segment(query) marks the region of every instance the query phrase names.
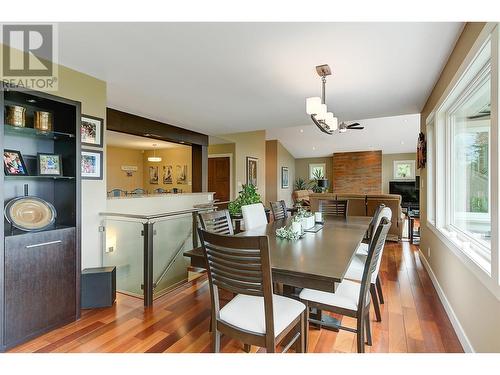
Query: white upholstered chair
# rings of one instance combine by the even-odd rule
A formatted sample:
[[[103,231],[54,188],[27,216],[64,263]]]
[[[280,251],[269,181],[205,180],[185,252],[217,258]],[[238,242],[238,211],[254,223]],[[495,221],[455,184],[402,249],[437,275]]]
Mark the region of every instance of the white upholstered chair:
[[[333,327],[356,333],[357,337],[357,346],[358,352],[364,352],[365,334],[368,345],[372,344],[369,314],[370,306],[370,302],[369,289],[372,275],[377,265],[378,259],[381,255],[391,223],[384,217],[376,229],[376,230],[370,245],[361,283],[348,280],[344,280],[339,284],[334,293],[315,290],[306,288],[302,290],[299,297],[306,305],[307,323],[306,329],[308,329],[309,322],[327,326],[332,324],[314,319],[309,319],[309,308],[315,308],[328,311],[342,315],[351,317],[357,320],[356,329],[339,325]]]
[[[363,251],[370,245],[362,243],[359,248],[348,269],[344,277],[345,279],[360,282],[362,279],[366,261],[368,256],[368,251]],[[382,259],[383,247],[376,264],[376,267],[371,277],[370,292],[372,298],[377,321],[381,322],[381,315],[379,303],[384,303],[380,279],[378,275]],[[374,228],[377,228],[383,218],[390,221],[392,214],[390,207],[383,207],[378,213]]]
[[[246,205],[241,207],[245,230],[250,230],[257,227],[265,225],[268,223],[264,207],[261,202],[256,204]]]
[[[212,309],[212,332],[214,352],[220,352],[220,338],[222,334],[241,341],[247,346],[254,345],[266,348],[266,352],[275,352],[277,345],[287,339],[288,344],[284,345],[283,353],[294,344],[296,352],[306,352],[305,344],[307,336],[305,306],[302,302],[282,296],[273,294],[269,247],[269,241],[267,236],[246,236],[242,237],[218,234],[198,228],[198,231],[207,265]],[[221,289],[237,295],[221,308],[218,294]]]

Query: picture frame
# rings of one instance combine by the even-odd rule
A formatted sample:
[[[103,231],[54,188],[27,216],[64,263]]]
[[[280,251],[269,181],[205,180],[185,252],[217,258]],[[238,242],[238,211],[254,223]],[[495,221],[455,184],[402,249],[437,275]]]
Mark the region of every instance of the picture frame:
[[[84,146],[103,147],[104,123],[104,119],[96,117],[82,114],[81,118],[80,129],[80,135],[81,145]]]
[[[173,166],[171,165],[165,165],[167,166],[163,166],[163,184],[173,184]]]
[[[415,160],[395,160],[393,163],[393,180],[415,180]]]
[[[247,155],[246,160],[246,184],[249,185],[257,186],[258,180],[258,158],[252,157],[248,157]]]
[[[85,150],[81,150],[81,178],[91,180],[103,180],[103,151],[97,150],[83,149]]]
[[[417,168],[420,169],[425,168],[427,159],[427,143],[425,134],[421,132],[419,135],[418,139],[417,148]]]
[[[187,184],[187,165],[176,165],[176,183],[180,185],[185,184]]]
[[[287,167],[281,167],[281,187],[282,189],[286,189],[289,188],[289,168]]]
[[[149,166],[149,183],[152,184],[159,184],[159,167],[157,166]]]
[[[21,153],[19,150],[5,149],[3,151],[3,158],[4,172],[6,176],[29,176],[28,171],[25,163]]]
[[[63,176],[62,161],[62,157],[60,154],[46,153],[38,153],[37,156],[38,175],[43,176]]]
[[[310,180],[314,180],[315,178],[314,174],[316,170],[321,170],[322,175],[325,179],[326,173],[326,164],[324,163],[312,163],[314,164],[309,164],[309,178]]]

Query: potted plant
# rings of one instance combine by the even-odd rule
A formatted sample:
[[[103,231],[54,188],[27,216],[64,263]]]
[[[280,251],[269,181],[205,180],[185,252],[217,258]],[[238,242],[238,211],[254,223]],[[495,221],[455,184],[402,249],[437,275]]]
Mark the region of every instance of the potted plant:
[[[257,203],[261,203],[262,199],[259,193],[257,193],[257,189],[254,185],[250,184],[243,184],[242,187],[242,191],[239,192],[239,196],[233,201],[228,204],[228,209],[230,214],[234,216],[235,215],[241,215],[241,206],[248,205]]]
[[[310,184],[313,184],[312,189],[315,193],[323,193],[326,189],[328,185],[328,181],[324,176],[322,171],[318,169],[316,169],[313,173],[313,179]]]

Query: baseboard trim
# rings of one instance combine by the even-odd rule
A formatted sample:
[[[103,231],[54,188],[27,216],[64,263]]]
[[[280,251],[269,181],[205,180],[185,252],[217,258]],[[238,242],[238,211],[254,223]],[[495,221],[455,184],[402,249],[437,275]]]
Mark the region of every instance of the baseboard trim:
[[[457,317],[437,279],[430,265],[419,248],[419,257],[424,267],[428,273],[441,301],[450,320],[455,332],[457,335],[464,351],[467,353],[476,353]]]

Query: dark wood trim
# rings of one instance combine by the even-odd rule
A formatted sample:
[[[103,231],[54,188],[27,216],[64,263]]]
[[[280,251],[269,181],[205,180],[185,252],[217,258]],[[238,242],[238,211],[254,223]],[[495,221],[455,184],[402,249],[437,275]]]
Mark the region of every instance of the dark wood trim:
[[[191,148],[192,148],[192,192],[206,192],[208,189],[208,147],[203,145],[199,145],[193,144]]]
[[[135,115],[110,108],[107,108],[107,130],[109,130],[126,133],[139,136],[143,136],[151,138],[155,138],[176,143],[182,143],[190,145],[194,144],[204,146],[208,146],[208,136],[206,135],[165,123],[149,119]]]

